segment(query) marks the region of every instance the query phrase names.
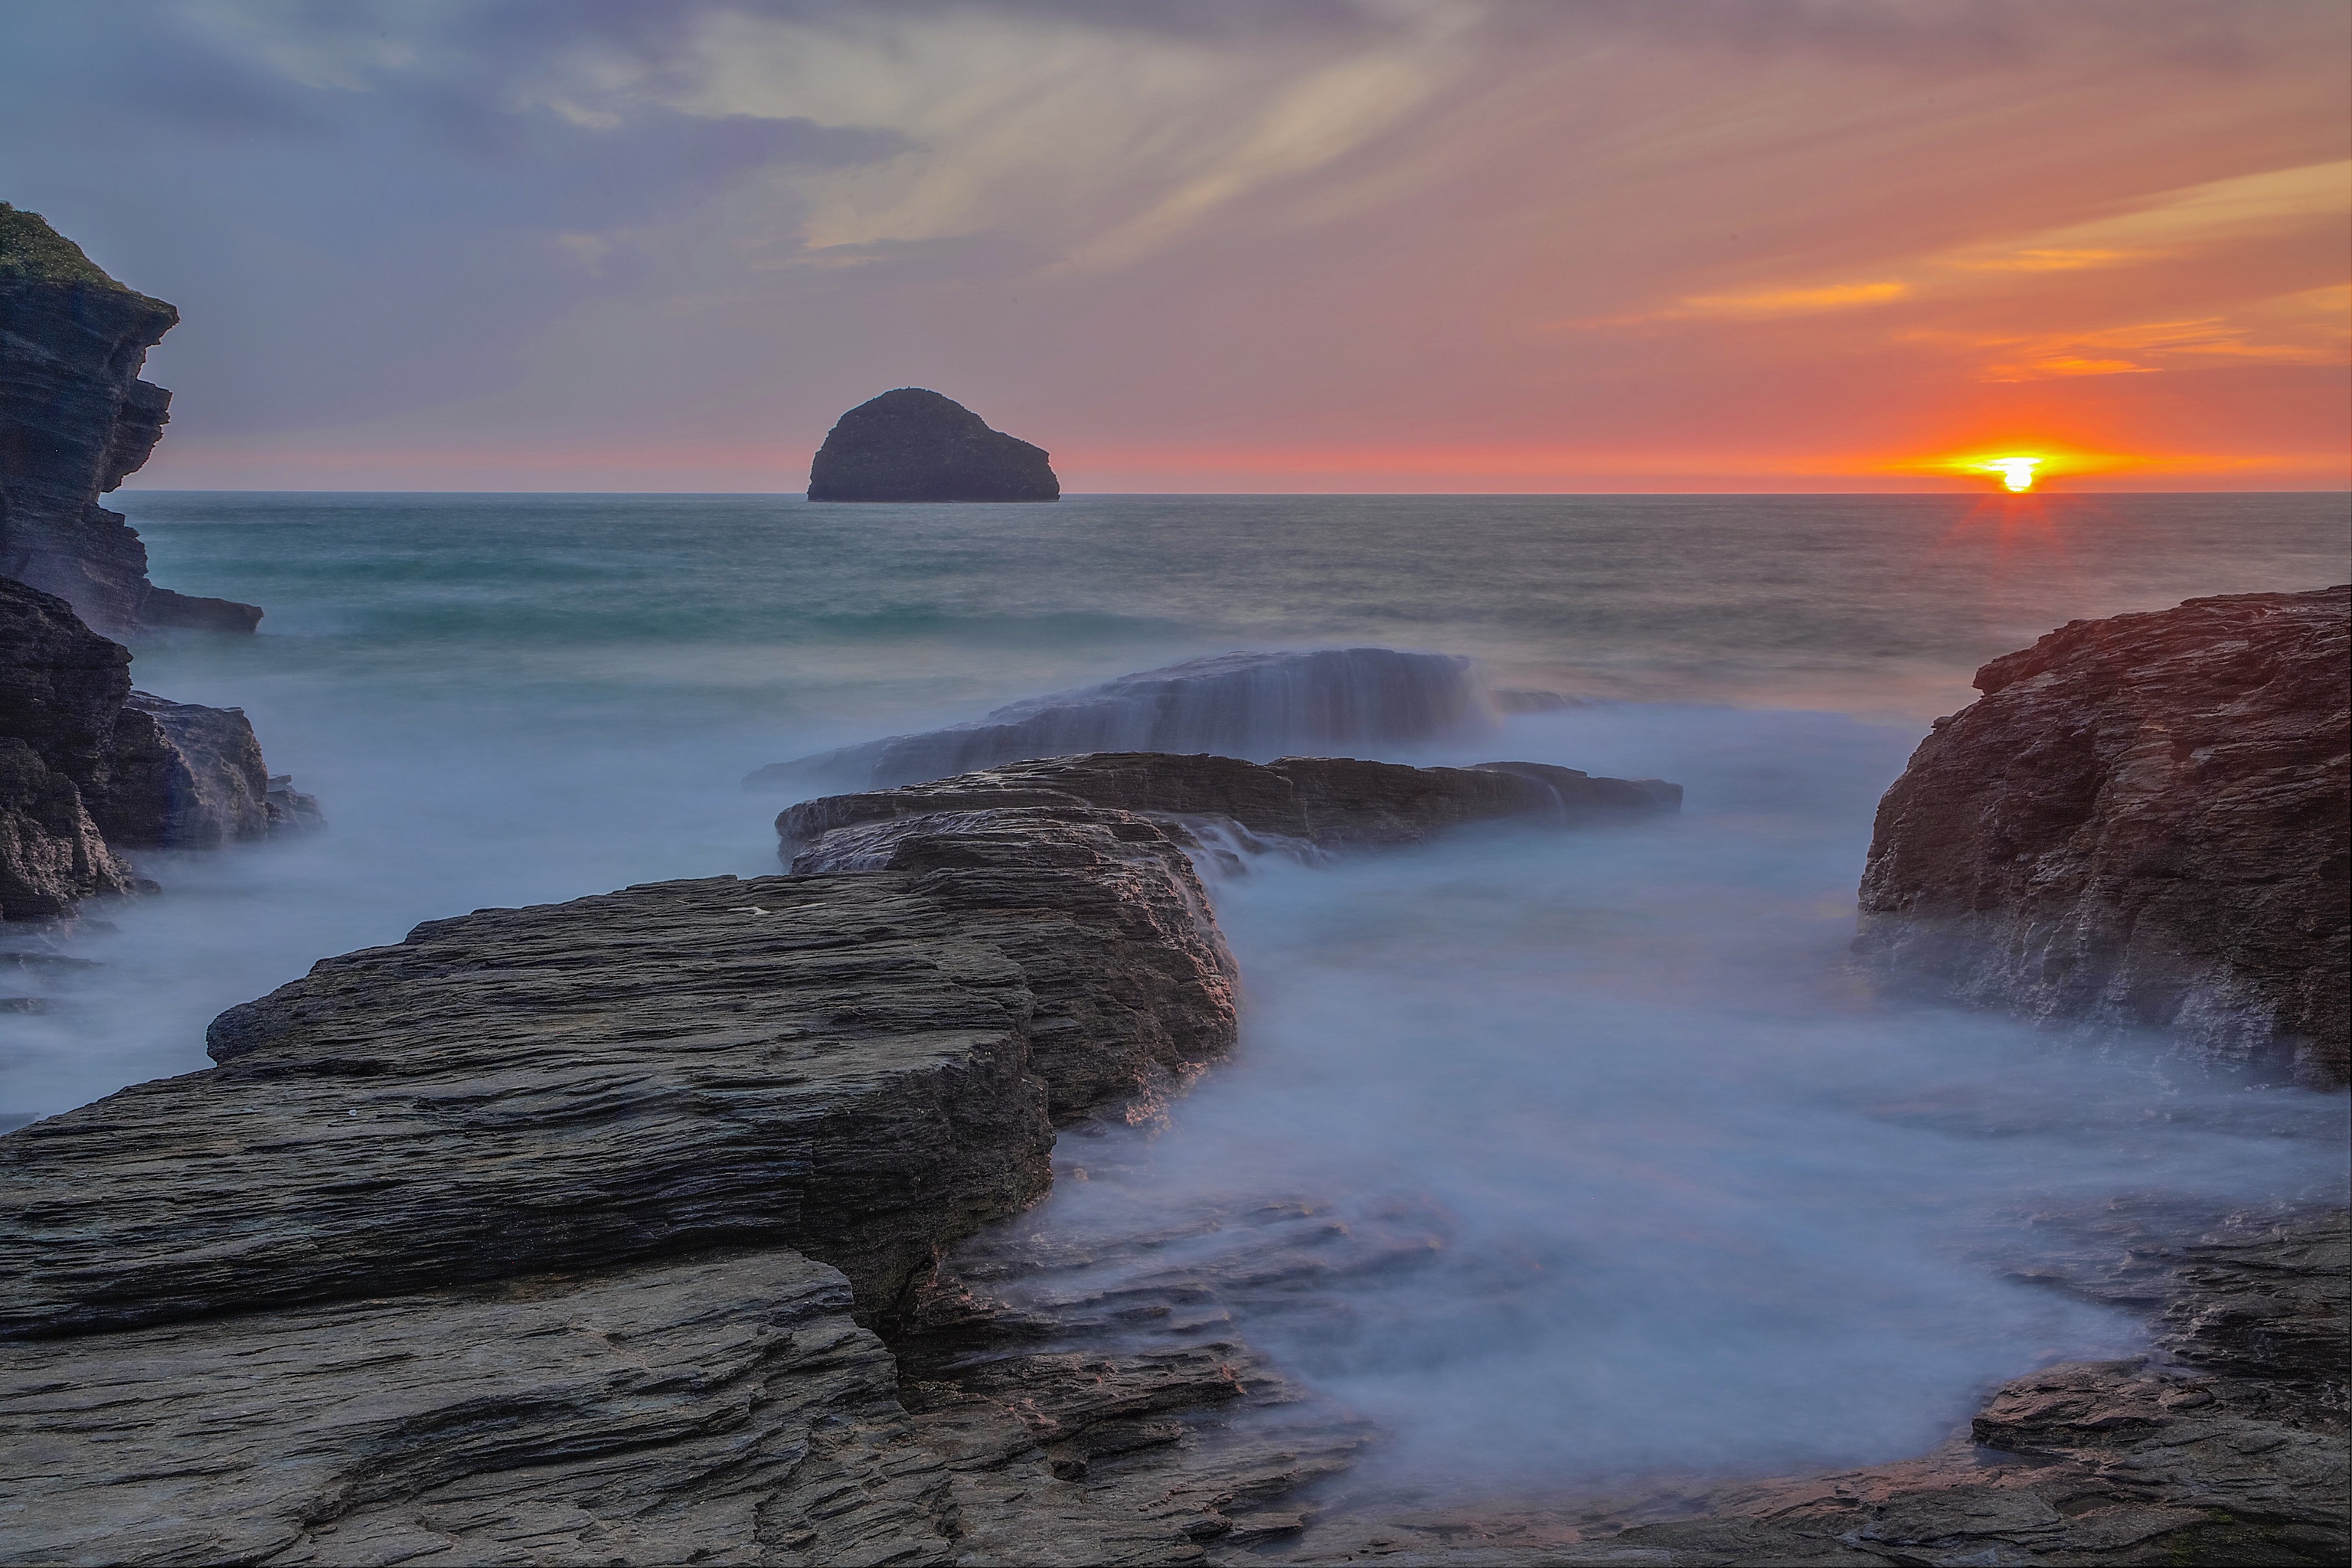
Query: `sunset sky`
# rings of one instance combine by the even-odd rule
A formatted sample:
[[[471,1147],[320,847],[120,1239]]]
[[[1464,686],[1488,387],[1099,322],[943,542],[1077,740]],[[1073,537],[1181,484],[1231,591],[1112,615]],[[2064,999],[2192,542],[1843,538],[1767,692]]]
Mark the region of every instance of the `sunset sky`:
[[[0,197],[42,213],[119,278],[184,311],[148,374],[176,392],[172,434],[138,484],[160,488],[793,490],[837,413],[893,385],[933,386],[1051,452],[1069,490],[1859,490],[1997,486],[1962,462],[2033,452],[2060,488],[2302,489],[2345,486],[2352,309],[2352,7],[2325,0],[215,0],[137,4],[8,6],[0,34]]]

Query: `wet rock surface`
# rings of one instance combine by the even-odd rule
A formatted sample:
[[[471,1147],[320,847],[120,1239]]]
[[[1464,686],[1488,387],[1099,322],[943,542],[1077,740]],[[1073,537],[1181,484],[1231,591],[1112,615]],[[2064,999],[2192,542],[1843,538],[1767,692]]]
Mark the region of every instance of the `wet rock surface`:
[[[1111,809],[1240,829],[1243,834],[1325,850],[1394,846],[1421,841],[1444,829],[1476,822],[1524,819],[1575,823],[1626,819],[1680,809],[1681,788],[1663,781],[1593,778],[1573,769],[1526,763],[1494,763],[1473,768],[1420,768],[1349,759],[1293,757],[1264,765],[1220,756],[1128,752],[1029,761],[893,790],[820,798],[791,806],[776,819],[782,852],[796,869],[846,868],[881,858],[908,820],[982,811]]]
[[[1010,703],[975,722],[855,745],[759,770],[744,782],[751,788],[880,789],[935,780],[1016,761],[1100,752],[1204,752],[1258,760],[1297,752],[1337,755],[1487,735],[1511,700],[1549,693],[1488,694],[1465,658],[1377,647],[1301,651],[1228,653],[1118,678],[1103,685]]]
[[[148,584],[146,550],[122,516],[99,506],[98,500],[146,463],[168,419],[169,392],[137,377],[146,354],[180,319],[174,307],[123,288],[37,216],[0,204],[0,574],[64,598],[89,625],[111,636],[166,626],[250,633],[263,614],[255,606],[177,594]]]
[[[2052,1022],[2165,1029],[2217,1058],[2289,1060],[2307,1081],[2343,1083],[2348,1072],[2347,976],[2352,974],[2352,787],[2347,787],[2347,731],[2352,730],[2352,588],[2195,599],[2169,611],[2074,623],[1978,672],[1982,700],[1937,726],[1881,805],[1863,889],[1859,954],[1895,984]]]
[[[981,416],[937,392],[909,387],[887,392],[842,415],[814,458],[806,499],[813,501],[1058,501],[1060,487],[1045,449],[990,428]]]

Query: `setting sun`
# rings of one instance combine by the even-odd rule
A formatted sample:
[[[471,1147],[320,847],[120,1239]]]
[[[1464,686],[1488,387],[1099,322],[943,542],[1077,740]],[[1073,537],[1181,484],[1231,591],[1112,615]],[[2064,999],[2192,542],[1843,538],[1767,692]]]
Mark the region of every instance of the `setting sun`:
[[[2022,492],[2032,489],[2035,480],[2035,470],[2045,460],[2040,458],[2013,456],[1990,459],[1981,464],[1982,469],[2000,475],[2007,489],[2012,492]]]

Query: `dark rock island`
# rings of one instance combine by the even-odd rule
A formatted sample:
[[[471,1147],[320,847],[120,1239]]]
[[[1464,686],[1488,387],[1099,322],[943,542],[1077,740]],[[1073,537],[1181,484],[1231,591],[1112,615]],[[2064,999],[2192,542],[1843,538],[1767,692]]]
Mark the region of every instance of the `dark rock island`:
[[[841,415],[814,458],[807,499],[814,501],[915,502],[1059,500],[1061,489],[1044,449],[989,427],[980,416],[937,392],[902,387],[884,394]]]
[[[37,216],[0,202],[0,574],[61,597],[92,627],[112,636],[173,626],[251,633],[263,614],[256,605],[181,595],[149,584],[145,547],[122,516],[99,506],[99,499],[143,465],[161,437],[171,394],[138,377],[146,353],[180,319],[173,306],[132,291],[110,278]]]

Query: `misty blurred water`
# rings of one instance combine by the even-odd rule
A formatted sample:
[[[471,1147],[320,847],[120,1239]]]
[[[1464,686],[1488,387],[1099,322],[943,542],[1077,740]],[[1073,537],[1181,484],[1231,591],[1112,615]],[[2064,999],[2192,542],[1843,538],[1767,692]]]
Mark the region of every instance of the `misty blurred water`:
[[[772,871],[774,798],[737,787],[753,767],[1181,658],[1235,648],[1370,644],[1474,655],[1495,682],[1610,700],[1606,706],[1515,718],[1496,752],[1688,785],[1680,821],[1606,835],[1485,834],[1317,872],[1275,863],[1216,890],[1249,990],[1244,1047],[1153,1131],[1064,1142],[1091,1169],[1023,1224],[1080,1232],[1200,1219],[1213,1258],[1219,1215],[1279,1195],[1369,1231],[1400,1226],[1443,1267],[1369,1276],[1317,1308],[1243,1303],[1244,1331],[1403,1435],[1387,1452],[1423,1477],[1543,1481],[1627,1465],[1742,1468],[1891,1456],[1934,1440],[1986,1383],[2039,1358],[2127,1347],[2137,1331],[2119,1315],[2006,1279],[1993,1264],[2043,1213],[2155,1199],[2204,1211],[2323,1197],[2342,1189],[2343,1099],[2205,1076],[2150,1047],[2063,1048],[1997,1020],[1875,1005],[1840,969],[1873,805],[1931,718],[1964,704],[1973,668],[2069,619],[2346,579],[2352,531],[2342,497],[1074,498],[1055,506],[825,507],[766,497],[128,494],[117,499],[148,541],[158,583],[265,605],[261,636],[142,645],[132,673],[142,689],[249,711],[274,767],[321,797],[333,831],[311,840],[141,859],[164,893],[113,905],[65,951],[104,967],[16,977],[53,1010],[0,1016],[0,1112],[49,1114],[143,1078],[200,1068],[208,1018],[341,951],[397,940],[415,921],[677,877]]]

